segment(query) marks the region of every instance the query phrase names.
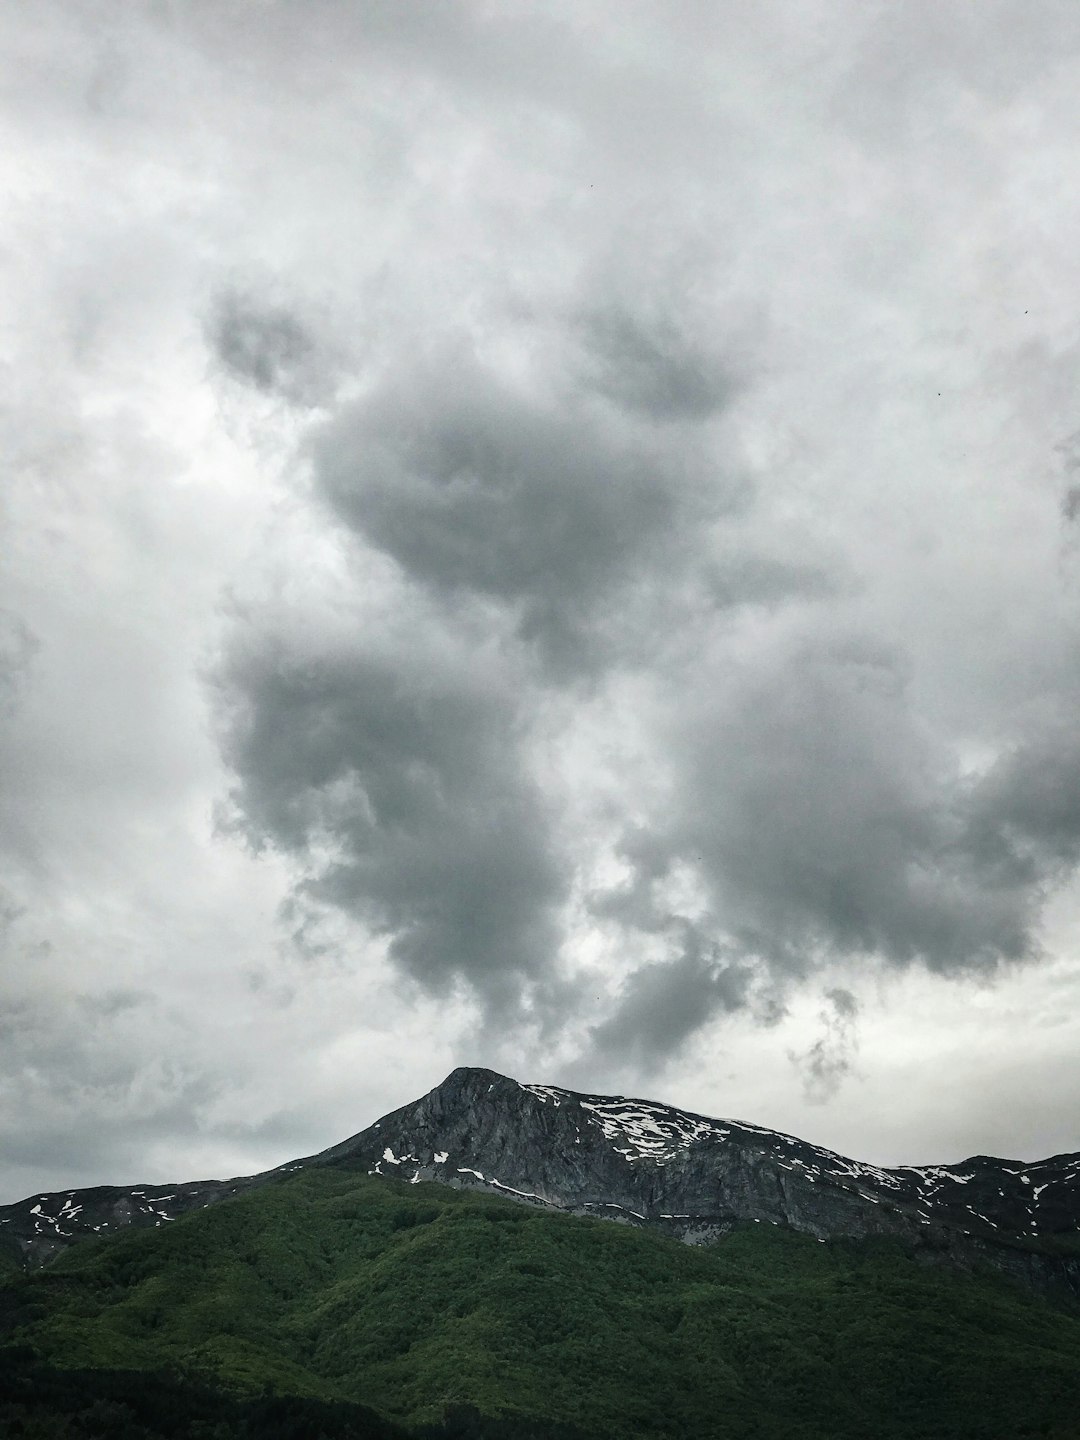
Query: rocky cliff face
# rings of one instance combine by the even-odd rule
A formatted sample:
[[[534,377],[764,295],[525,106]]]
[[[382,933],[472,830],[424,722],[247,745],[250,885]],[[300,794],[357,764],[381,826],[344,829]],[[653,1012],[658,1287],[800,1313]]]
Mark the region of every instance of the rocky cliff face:
[[[346,1166],[415,1183],[427,1181],[491,1191],[525,1203],[656,1227],[693,1244],[705,1242],[746,1221],[784,1225],[818,1237],[887,1235],[904,1239],[921,1255],[960,1264],[988,1263],[1038,1286],[1054,1286],[1080,1298],[1080,1155],[1066,1155],[1028,1165],[980,1156],[955,1165],[888,1169],[863,1164],[761,1127],[695,1115],[648,1101],[580,1094],[550,1086],[525,1085],[483,1069],[457,1069],[436,1089],[333,1148],[259,1176],[226,1182],[70,1192],[35,1197],[0,1210],[0,1237],[38,1264],[83,1234],[106,1234],[129,1225],[157,1225],[303,1166]]]
[[[371,1172],[483,1189],[548,1207],[658,1227],[691,1243],[707,1242],[746,1220],[784,1225],[823,1239],[834,1236],[895,1236],[907,1241],[922,1255],[964,1264],[986,1262],[1035,1284],[1061,1285],[1080,1298],[1080,1153],[1028,1164],[979,1156],[954,1165],[889,1169],[863,1164],[783,1134],[734,1121],[710,1119],[649,1101],[580,1094],[550,1086],[525,1085],[482,1069],[459,1069],[431,1093],[306,1163],[358,1165]]]

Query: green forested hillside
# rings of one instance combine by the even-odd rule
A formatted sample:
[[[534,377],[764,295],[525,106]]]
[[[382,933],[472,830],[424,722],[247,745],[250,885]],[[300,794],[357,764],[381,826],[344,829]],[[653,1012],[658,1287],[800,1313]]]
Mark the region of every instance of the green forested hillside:
[[[438,1422],[455,1407],[471,1406],[487,1416],[519,1416],[504,1434],[525,1434],[525,1420],[561,1422],[591,1437],[782,1437],[792,1440],[842,1440],[846,1437],[1080,1437],[1080,1321],[996,1279],[919,1266],[893,1244],[822,1243],[765,1225],[749,1225],[712,1248],[694,1248],[624,1225],[547,1214],[492,1197],[332,1170],[309,1170],[156,1230],[77,1247],[49,1270],[6,1280],[0,1306],[9,1341],[29,1344],[52,1367],[152,1371],[240,1392],[358,1402],[409,1428]]]

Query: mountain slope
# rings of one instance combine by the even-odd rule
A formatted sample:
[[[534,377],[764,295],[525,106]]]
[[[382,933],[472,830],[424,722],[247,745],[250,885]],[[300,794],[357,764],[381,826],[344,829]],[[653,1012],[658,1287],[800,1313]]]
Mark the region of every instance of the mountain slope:
[[[454,1405],[471,1404],[487,1415],[574,1425],[597,1440],[708,1437],[821,1440],[1029,1436],[1075,1435],[1080,1321],[992,1276],[965,1276],[916,1264],[891,1240],[819,1242],[776,1225],[740,1225],[714,1246],[687,1246],[654,1231],[555,1214],[470,1191],[367,1175],[333,1166],[309,1166],[163,1227],[74,1248],[48,1267],[7,1281],[9,1331],[55,1364],[172,1371],[245,1388],[357,1401],[405,1424],[435,1421]]]
[[[814,1236],[893,1236],[925,1253],[965,1266],[989,1264],[1037,1287],[1080,1298],[1080,1155],[1065,1155],[1028,1165],[979,1156],[955,1165],[886,1169],[857,1162],[765,1128],[695,1115],[649,1101],[579,1094],[556,1087],[522,1084],[487,1070],[461,1067],[428,1094],[324,1152],[248,1179],[123,1189],[100,1189],[39,1196],[0,1209],[0,1242],[40,1264],[74,1240],[130,1227],[163,1228],[181,1216],[302,1170],[342,1167],[500,1194],[532,1205],[648,1225],[691,1243],[713,1240],[741,1221],[771,1222]]]

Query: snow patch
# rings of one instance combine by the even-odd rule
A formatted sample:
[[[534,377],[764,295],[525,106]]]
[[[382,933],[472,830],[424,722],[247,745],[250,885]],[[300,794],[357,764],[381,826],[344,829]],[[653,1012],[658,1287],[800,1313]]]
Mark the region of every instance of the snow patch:
[[[525,1198],[535,1199],[543,1201],[543,1198],[534,1192],[524,1192],[508,1186],[493,1178],[486,1182],[500,1189]]]
[[[992,1228],[998,1228],[996,1223],[988,1217],[974,1209],[969,1203],[966,1207],[971,1214]]]
[[[933,1186],[939,1185],[945,1180],[949,1180],[959,1184],[969,1184],[973,1176],[960,1174],[942,1166],[928,1166],[926,1167],[907,1167],[910,1173],[925,1179]]]
[[[647,1102],[633,1102],[620,1099],[582,1101],[581,1108],[589,1113],[589,1122],[598,1125],[607,1140],[621,1143],[613,1147],[630,1162],[646,1160],[661,1165],[689,1146],[703,1139],[725,1139],[731,1132],[720,1124]]]
[[[529,1084],[522,1084],[519,1088],[529,1092],[545,1104],[551,1104],[557,1107],[561,1105],[565,1093],[554,1087]]]

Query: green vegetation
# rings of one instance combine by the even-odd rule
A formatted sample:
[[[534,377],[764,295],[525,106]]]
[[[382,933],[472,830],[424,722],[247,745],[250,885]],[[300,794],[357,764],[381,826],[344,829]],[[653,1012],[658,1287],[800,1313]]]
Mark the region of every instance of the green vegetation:
[[[748,1225],[712,1248],[695,1248],[626,1226],[541,1213],[505,1200],[433,1185],[408,1185],[338,1170],[306,1171],[156,1230],[79,1246],[44,1272],[5,1280],[0,1307],[12,1341],[28,1344],[52,1367],[112,1372],[136,1370],[229,1390],[240,1407],[272,1392],[325,1404],[356,1402],[405,1427],[440,1426],[439,1434],[547,1437],[560,1424],[588,1437],[773,1437],[796,1440],[1076,1437],[1080,1432],[1080,1319],[1030,1297],[994,1275],[965,1276],[918,1265],[892,1243],[818,1242],[766,1225]],[[295,1433],[348,1436],[341,1417]],[[251,1421],[217,1417],[222,1437],[272,1432],[226,1428]],[[461,1407],[504,1419],[485,1429]]]

